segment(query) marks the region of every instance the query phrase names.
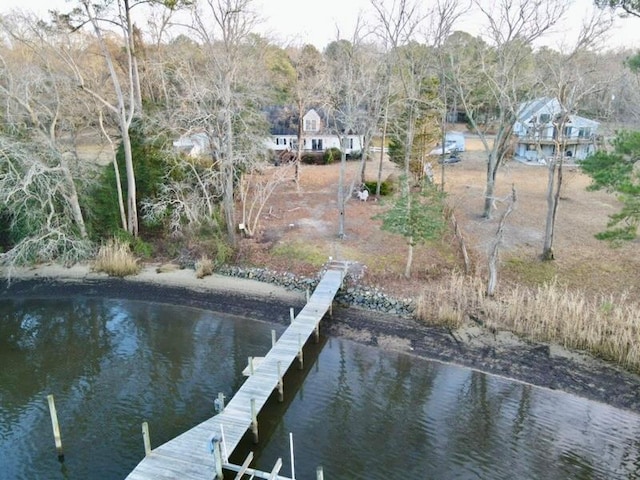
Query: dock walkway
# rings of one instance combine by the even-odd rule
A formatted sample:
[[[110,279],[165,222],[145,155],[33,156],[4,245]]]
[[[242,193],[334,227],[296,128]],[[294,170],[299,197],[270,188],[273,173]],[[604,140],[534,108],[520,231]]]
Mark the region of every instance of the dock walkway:
[[[302,359],[302,348],[312,334],[317,331],[320,321],[331,307],[334,297],[341,286],[345,270],[345,263],[333,262],[328,268],[304,307],[277,341],[225,407],[223,411],[148,453],[145,457],[127,477],[127,480],[159,480],[166,479],[201,480],[214,478],[220,466],[216,466],[213,438],[222,439],[221,445],[223,463],[227,463],[229,457],[249,429],[257,428],[254,421],[260,411],[274,390],[281,385],[282,378],[296,358]],[[285,479],[275,474],[274,479]]]

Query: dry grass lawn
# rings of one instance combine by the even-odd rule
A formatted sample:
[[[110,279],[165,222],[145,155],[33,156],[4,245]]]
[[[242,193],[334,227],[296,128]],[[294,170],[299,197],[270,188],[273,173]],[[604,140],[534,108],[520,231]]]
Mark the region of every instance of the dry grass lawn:
[[[346,238],[338,239],[337,194],[340,164],[323,166],[302,166],[300,189],[292,181],[276,191],[265,208],[257,237],[244,240],[241,247],[241,262],[308,275],[315,274],[329,256],[358,262],[366,267],[362,282],[381,287],[387,292],[403,296],[418,295],[422,289],[448,275],[451,270],[462,270],[462,256],[453,235],[448,235],[442,242],[416,247],[412,279],[402,278],[408,249],[403,238],[380,230],[380,221],[374,217],[385,208],[385,202],[348,200],[345,214]],[[516,208],[508,218],[501,250],[500,285],[514,284],[535,286],[555,280],[559,285],[589,293],[629,293],[632,298],[640,296],[640,258],[638,254],[639,241],[615,248],[594,238],[594,234],[604,229],[610,213],[617,212],[620,206],[614,197],[604,192],[587,192],[588,178],[574,167],[566,169],[555,234],[554,248],[556,260],[543,263],[539,258],[542,250],[546,210],[547,169],[543,166],[526,165],[513,161],[500,170],[497,181],[497,198],[506,198],[514,185],[517,193]],[[474,273],[486,278],[487,251],[494,237],[505,202],[496,201],[493,220],[481,218],[486,170],[485,158],[480,141],[469,138],[462,162],[445,166],[445,187],[450,205],[459,223],[472,259]],[[358,162],[348,162],[347,167],[347,185],[357,178]],[[378,159],[367,162],[367,180],[377,178]],[[384,161],[383,178],[401,173],[392,163]],[[435,171],[435,183],[441,183],[441,169],[438,165]]]

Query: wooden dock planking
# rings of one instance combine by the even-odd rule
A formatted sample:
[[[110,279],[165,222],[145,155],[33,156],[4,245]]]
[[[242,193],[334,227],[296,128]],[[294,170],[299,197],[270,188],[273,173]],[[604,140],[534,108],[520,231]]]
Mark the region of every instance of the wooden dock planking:
[[[211,451],[211,440],[214,435],[220,436],[223,430],[226,453],[229,457],[251,426],[252,420],[251,401],[255,401],[255,411],[257,415],[278,385],[278,364],[280,364],[280,374],[283,376],[298,358],[299,353],[318,326],[321,320],[330,309],[335,296],[342,283],[346,264],[336,262],[329,267],[304,307],[262,360],[254,368],[254,374],[248,377],[240,388],[220,413],[158,447],[145,457],[127,477],[127,480],[172,479],[197,480],[210,479],[215,476],[215,458]],[[277,475],[276,479],[287,478]]]

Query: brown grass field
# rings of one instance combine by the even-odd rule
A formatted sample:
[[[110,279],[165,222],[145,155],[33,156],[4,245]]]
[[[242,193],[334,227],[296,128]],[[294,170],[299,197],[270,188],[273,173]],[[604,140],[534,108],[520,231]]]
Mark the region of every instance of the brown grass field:
[[[380,221],[374,218],[385,206],[385,202],[349,200],[346,207],[345,220],[346,238],[339,240],[337,198],[339,164],[323,166],[302,166],[300,189],[292,181],[276,191],[263,211],[259,232],[254,238],[242,241],[241,254],[243,262],[307,274],[314,273],[329,256],[359,262],[366,266],[365,282],[399,294],[415,293],[455,269],[462,269],[462,259],[458,245],[453,236],[447,236],[441,243],[418,246],[415,250],[412,278],[407,280],[402,277],[406,260],[407,248],[404,238],[380,230]],[[609,215],[619,210],[620,206],[615,197],[604,192],[587,192],[589,179],[575,167],[565,167],[564,182],[556,225],[554,247],[555,261],[541,262],[546,210],[547,169],[543,166],[526,165],[513,161],[501,168],[497,181],[497,197],[507,199],[513,185],[517,193],[515,209],[508,218],[501,248],[500,286],[514,284],[534,287],[555,280],[559,285],[590,294],[620,294],[624,292],[640,298],[640,260],[637,241],[615,248],[593,236],[605,228]],[[445,166],[445,187],[448,202],[459,224],[471,256],[474,274],[486,278],[488,250],[495,236],[499,218],[507,203],[498,200],[492,220],[481,218],[486,170],[485,158],[480,141],[469,139],[460,163]],[[355,180],[358,164],[350,161],[347,165],[346,185]],[[367,162],[367,179],[376,179],[378,163],[377,159]],[[396,165],[384,161],[383,178],[400,173]],[[441,184],[441,167],[435,169],[435,182]]]
[[[460,246],[452,231],[440,241],[415,247],[411,279],[403,277],[407,254],[406,239],[381,230],[376,215],[385,209],[386,201],[349,199],[345,214],[345,238],[339,240],[337,197],[340,164],[321,166],[302,166],[300,188],[292,182],[284,184],[269,200],[261,217],[258,235],[242,241],[239,253],[240,263],[314,276],[329,257],[356,262],[363,267],[361,283],[403,298],[412,297],[418,301],[420,318],[427,322],[459,327],[472,320],[496,330],[509,330],[527,338],[558,343],[566,347],[585,350],[640,372],[640,261],[638,240],[615,248],[593,236],[605,228],[609,215],[619,210],[621,204],[607,192],[588,192],[589,179],[575,167],[565,167],[564,184],[556,223],[554,247],[555,261],[541,261],[546,211],[547,168],[513,161],[503,166],[498,176],[494,216],[490,221],[481,216],[486,171],[485,154],[479,141],[470,138],[460,163],[445,166],[445,188],[448,203],[459,224],[471,261],[471,273],[465,276]],[[483,296],[487,280],[488,249],[494,240],[499,221],[513,186],[518,194],[515,208],[508,217],[500,250],[498,294],[492,300]],[[358,162],[347,162],[346,185],[357,179]],[[376,179],[379,159],[367,162],[367,179]],[[394,164],[384,161],[383,178],[401,173]],[[435,170],[435,182],[442,185],[442,172],[439,164]]]

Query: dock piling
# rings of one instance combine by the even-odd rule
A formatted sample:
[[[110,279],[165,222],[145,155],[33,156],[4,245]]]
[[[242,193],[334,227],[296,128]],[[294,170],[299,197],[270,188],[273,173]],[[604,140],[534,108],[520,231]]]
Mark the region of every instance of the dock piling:
[[[299,333],[298,338],[298,345],[299,349],[297,357],[298,357],[299,363],[299,368],[301,371],[304,367],[303,356],[303,345],[304,347],[301,336]]]
[[[55,404],[54,397],[51,393],[47,397],[50,413],[55,443],[57,453],[59,461],[64,462],[64,454],[62,444],[60,431]]]
[[[142,433],[145,452],[145,456],[147,456],[151,454],[152,450],[150,444],[150,437],[148,423],[146,421],[142,423]]]
[[[295,318],[294,308],[292,306],[290,309],[290,321],[292,324]]]
[[[279,397],[279,402],[283,402],[283,385],[282,366],[282,362],[278,360],[277,365],[277,371],[278,379],[277,386]]]
[[[251,400],[251,430],[253,434],[254,438],[254,443],[257,444],[259,440],[258,431],[258,426],[256,406],[255,400],[253,397]]]
[[[324,480],[323,469],[323,467],[322,466],[318,466],[316,470],[316,480]]]

